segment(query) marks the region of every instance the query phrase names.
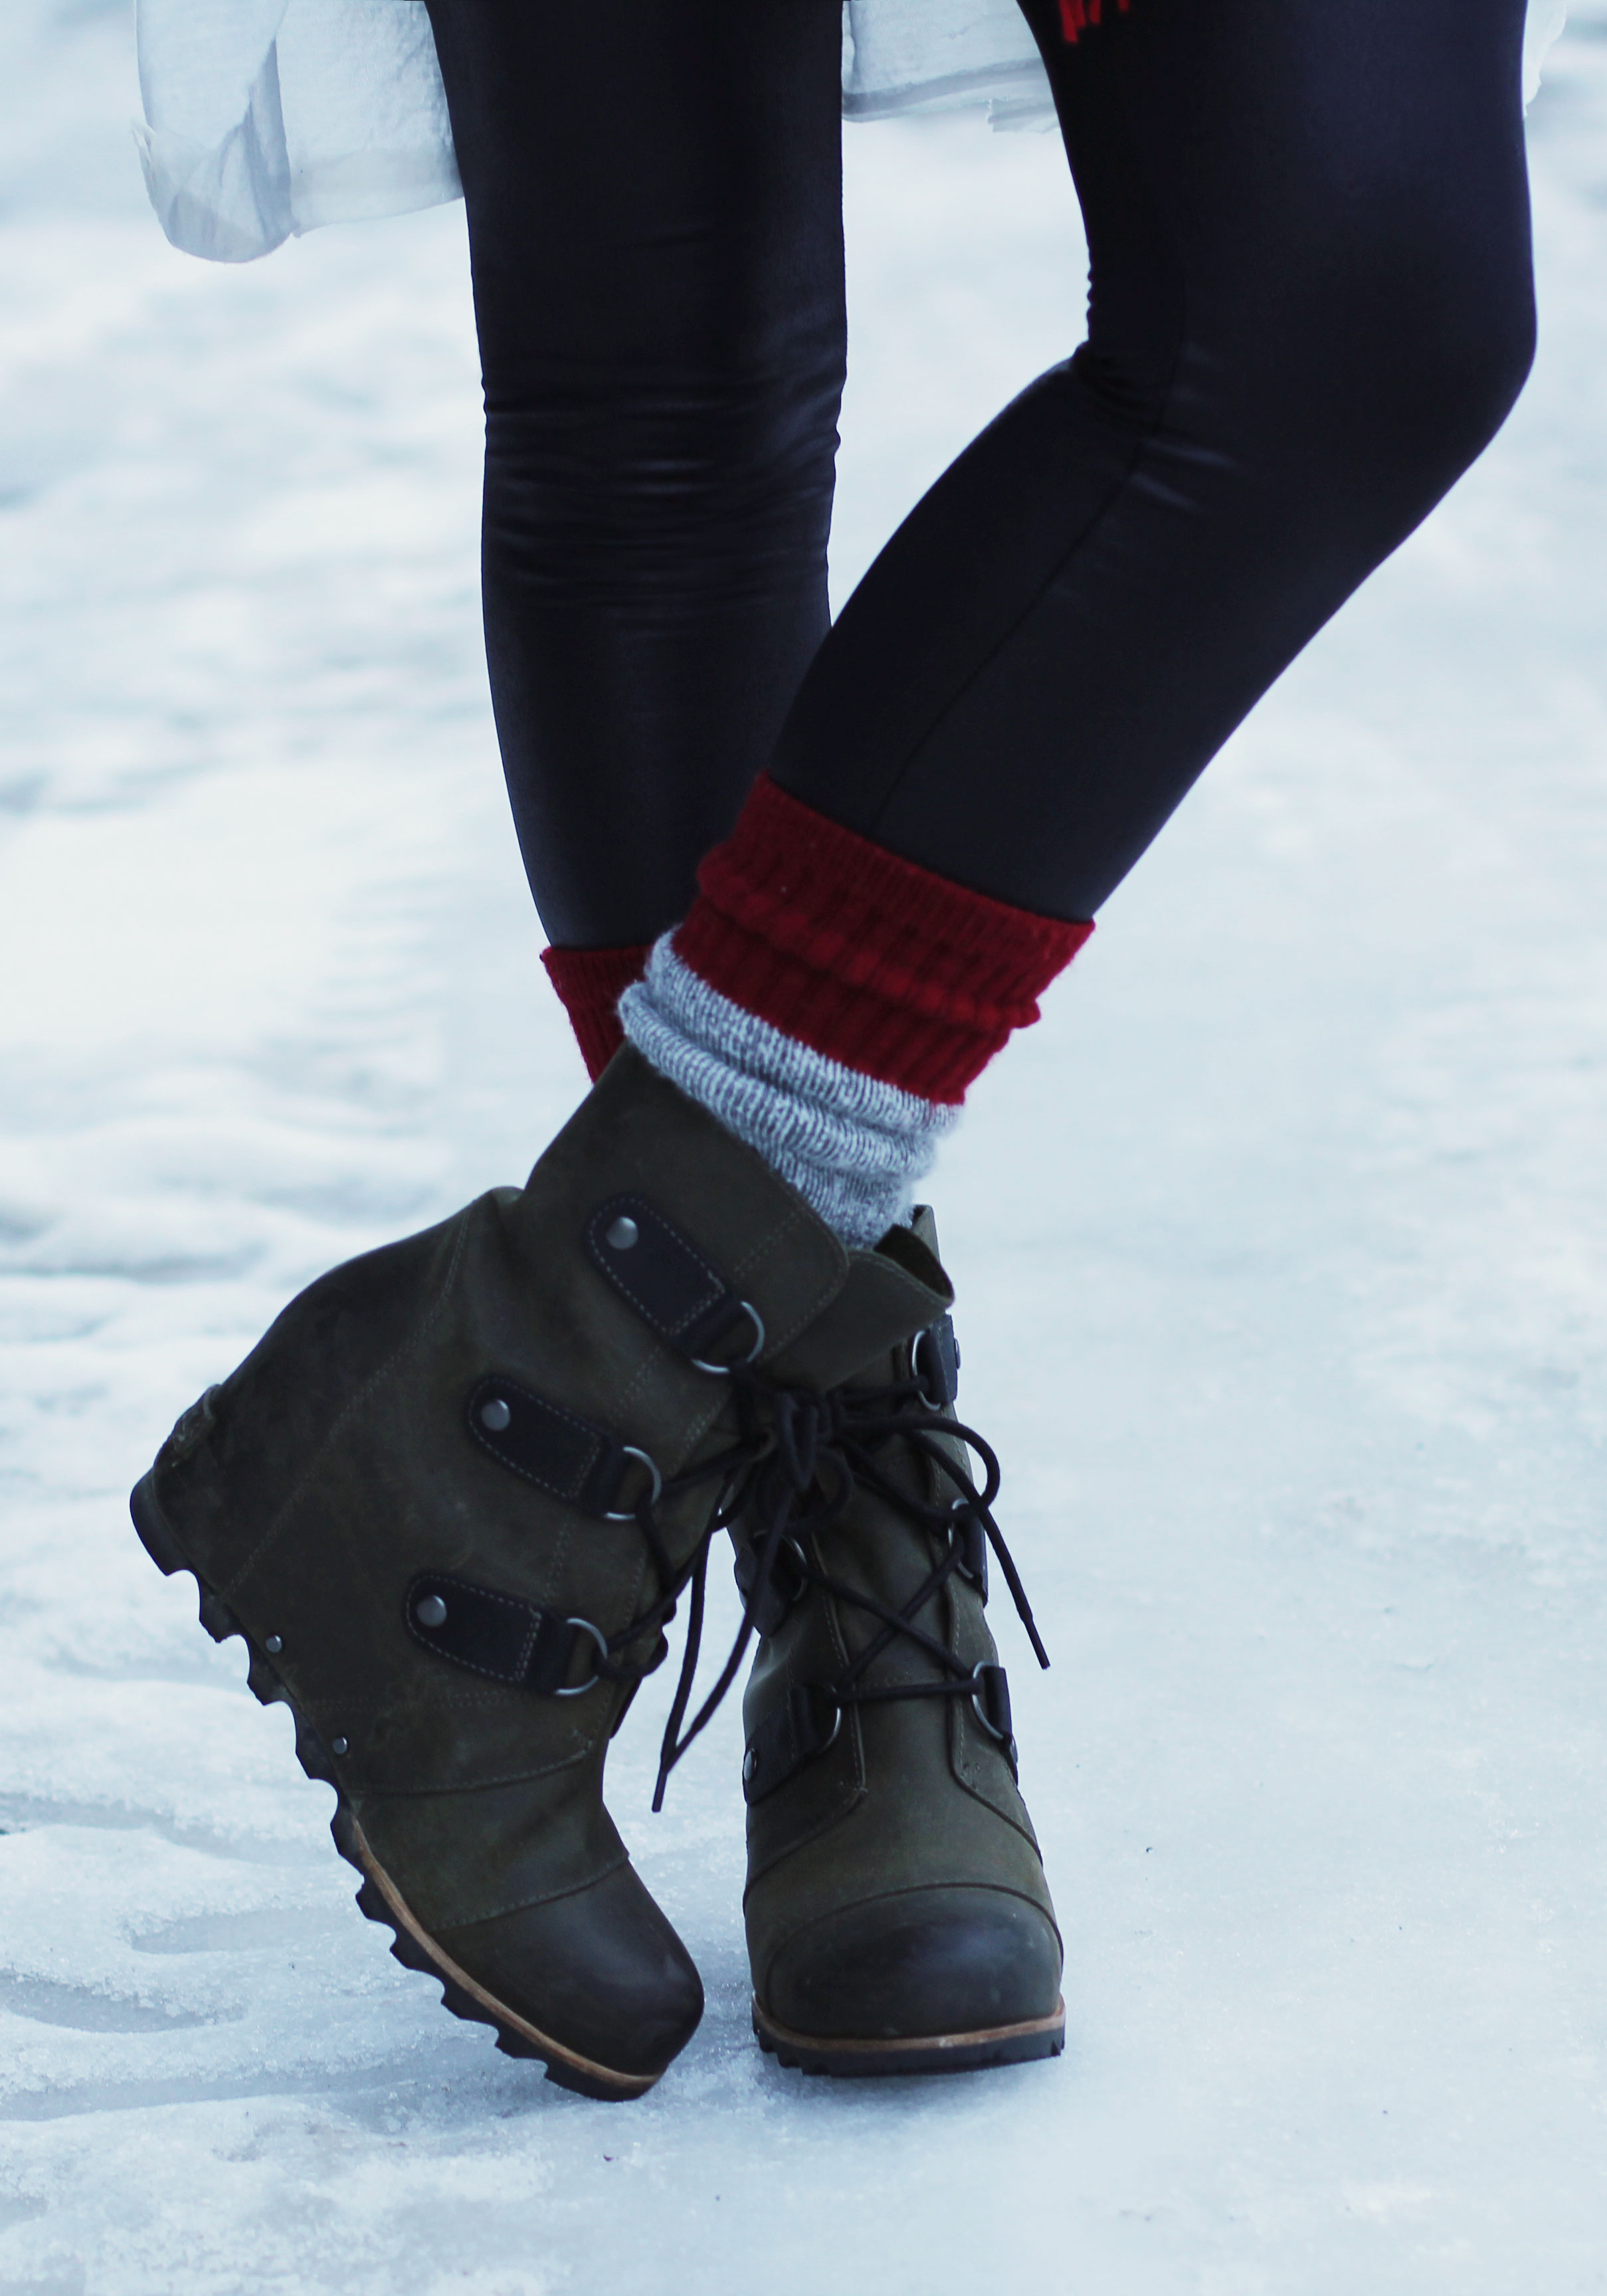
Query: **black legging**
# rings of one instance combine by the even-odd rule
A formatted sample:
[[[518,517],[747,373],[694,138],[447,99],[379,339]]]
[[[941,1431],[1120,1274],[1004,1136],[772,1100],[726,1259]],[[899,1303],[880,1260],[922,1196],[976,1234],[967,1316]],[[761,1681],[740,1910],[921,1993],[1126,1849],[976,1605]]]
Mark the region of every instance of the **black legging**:
[[[465,187],[488,406],[485,610],[496,721],[526,866],[550,938],[580,947],[646,942],[685,911],[699,857],[729,828],[752,776],[766,765],[801,800],[947,877],[1045,914],[1092,916],[1266,686],[1480,452],[1513,404],[1533,353],[1529,233],[1519,86],[1524,0],[1135,0],[1067,47],[1055,0],[1022,0],[1050,70],[1092,251],[1089,340],[1021,396],[950,468],[894,537],[827,636],[825,554],[844,348],[838,127],[839,0],[600,0],[557,12],[521,0],[430,0]]]

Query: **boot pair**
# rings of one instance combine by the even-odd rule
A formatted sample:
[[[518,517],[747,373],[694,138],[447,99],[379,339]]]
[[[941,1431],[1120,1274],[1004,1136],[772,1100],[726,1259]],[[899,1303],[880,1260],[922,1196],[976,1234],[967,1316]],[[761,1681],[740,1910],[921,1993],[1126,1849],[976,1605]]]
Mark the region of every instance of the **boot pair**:
[[[358,1905],[393,1931],[398,1958],[441,1980],[447,2005],[583,2095],[620,2099],[649,2089],[696,2029],[703,1995],[692,1958],[634,1871],[602,1799],[604,1756],[684,1595],[691,1621],[659,1783],[715,1708],[755,1630],[759,1648],[744,1701],[750,1878],[745,1903],[758,2035],[785,2062],[828,2072],[909,2071],[1047,2056],[1062,2046],[1060,1938],[1016,1776],[1007,1688],[984,1617],[990,1546],[1031,1621],[988,1510],[998,1477],[987,1447],[956,1431],[950,1291],[928,1221],[849,1251],[783,1179],[627,1048],[536,1166],[525,1188],[493,1191],[439,1226],[337,1268],[293,1300],[240,1368],[184,1414],[131,1500],[135,1529],[160,1569],[193,1573],[208,1631],[245,1638],[256,1695],[291,1704],[303,1768],[336,1790],[335,1844],[363,1876]],[[734,1538],[745,1628],[709,1699],[685,1728],[712,1537]]]

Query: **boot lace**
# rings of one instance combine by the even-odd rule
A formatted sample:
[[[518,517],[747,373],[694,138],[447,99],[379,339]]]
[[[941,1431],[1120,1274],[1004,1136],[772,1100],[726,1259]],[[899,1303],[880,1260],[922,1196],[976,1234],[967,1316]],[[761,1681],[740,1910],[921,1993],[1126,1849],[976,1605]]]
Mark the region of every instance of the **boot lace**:
[[[687,1632],[678,1680],[664,1732],[652,1808],[661,1810],[669,1775],[725,1700],[761,1622],[798,1598],[806,1582],[875,1620],[878,1630],[824,1692],[837,1708],[925,1698],[972,1698],[984,1724],[1012,1752],[1006,1704],[1003,1728],[989,1713],[978,1677],[920,1618],[957,1570],[983,1582],[986,1550],[996,1558],[1040,1668],[1050,1665],[1021,1577],[992,1513],[1002,1479],[996,1455],[980,1433],[936,1406],[915,1373],[878,1386],[814,1390],[781,1386],[750,1364],[729,1373],[741,1433],[734,1446],[638,1498],[634,1508],[660,1584],[660,1599],[607,1643],[610,1660],[652,1632],[660,1637],[645,1672],[668,1655],[662,1630],[674,1617],[682,1591],[689,1594]],[[840,1581],[809,1560],[809,1539],[843,1516],[857,1489],[868,1490],[945,1549],[907,1601],[898,1607]],[[701,1652],[709,1552],[716,1535],[741,1522],[750,1525],[742,1624],[713,1685],[685,1728]],[[713,1480],[720,1484],[721,1498],[689,1559],[677,1569],[669,1560],[657,1521],[658,1510]],[[875,1686],[865,1678],[883,1653],[900,1639],[919,1648],[937,1669],[931,1678]],[[935,1472],[938,1498],[926,1501],[888,1473],[883,1456],[895,1443],[906,1446]],[[980,1464],[980,1482],[955,1454],[955,1445]],[[602,1672],[623,1679],[627,1669],[605,1663]]]

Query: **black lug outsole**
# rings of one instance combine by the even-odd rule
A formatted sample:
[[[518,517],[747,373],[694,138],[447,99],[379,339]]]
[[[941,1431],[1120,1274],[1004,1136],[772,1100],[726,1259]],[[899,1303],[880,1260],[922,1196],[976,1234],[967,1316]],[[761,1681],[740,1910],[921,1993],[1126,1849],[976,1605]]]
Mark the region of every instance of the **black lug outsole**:
[[[248,1651],[248,1685],[260,1703],[287,1705],[294,1720],[296,1756],[307,1777],[331,1785],[338,1799],[330,1833],[339,1854],[363,1876],[355,1901],[366,1918],[392,1931],[391,1954],[405,1968],[433,1977],[441,1984],[443,2005],[457,2018],[491,2027],[499,2050],[512,2057],[542,2063],[548,2082],[595,2101],[621,2102],[643,2095],[660,2076],[610,2075],[604,2067],[590,2070],[568,2060],[488,1995],[481,1995],[446,1956],[431,1951],[425,1935],[386,1894],[322,1736],[304,1718],[270,1660],[225,1602],[209,1587],[182,1548],[155,1496],[152,1473],[146,1474],[130,1495],[130,1516],[147,1554],[166,1577],[188,1570],[199,1591],[199,1621],[216,1643],[239,1636]]]
[[[1049,2017],[994,2030],[888,2041],[804,2036],[768,2018],[755,1999],[752,2007],[752,2027],[763,2050],[783,2066],[810,2075],[857,2079],[959,2072],[1051,2059],[1062,2054],[1065,2044],[1065,2016],[1063,2001]]]

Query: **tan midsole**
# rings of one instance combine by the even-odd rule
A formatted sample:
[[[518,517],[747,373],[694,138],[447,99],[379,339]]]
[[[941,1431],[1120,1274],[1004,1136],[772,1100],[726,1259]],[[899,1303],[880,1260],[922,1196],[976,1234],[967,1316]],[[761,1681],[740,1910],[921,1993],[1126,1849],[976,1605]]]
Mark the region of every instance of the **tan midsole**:
[[[1064,1999],[1045,2017],[1018,2023],[947,2035],[908,2037],[896,2039],[822,2037],[797,2032],[768,2016],[755,1998],[753,2005],[755,2018],[770,2036],[789,2046],[808,2051],[873,2056],[925,2050],[937,2052],[971,2048],[1003,2040],[1027,2038],[1063,2030],[1065,2017]]]
[[[640,2095],[654,2086],[660,2075],[629,2075],[594,2062],[560,2044],[509,2009],[445,1953],[415,1918],[373,1853],[354,1817],[351,1821],[351,1837],[364,1870],[380,1890],[394,1917],[425,1950],[438,1971],[469,1994],[496,2018],[540,2050],[593,2079],[613,2086],[624,2095]]]

